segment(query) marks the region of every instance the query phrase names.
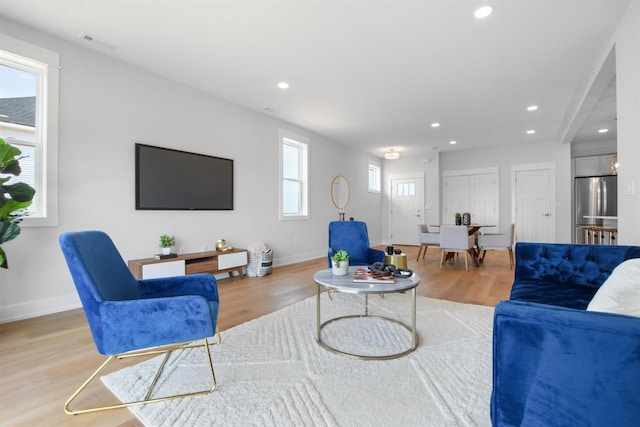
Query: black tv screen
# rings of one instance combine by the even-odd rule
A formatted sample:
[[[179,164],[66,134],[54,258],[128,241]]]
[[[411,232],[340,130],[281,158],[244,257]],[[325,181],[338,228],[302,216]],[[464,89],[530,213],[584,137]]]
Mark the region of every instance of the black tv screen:
[[[135,194],[137,210],[233,210],[234,189],[233,180],[233,160],[206,155],[135,143]]]

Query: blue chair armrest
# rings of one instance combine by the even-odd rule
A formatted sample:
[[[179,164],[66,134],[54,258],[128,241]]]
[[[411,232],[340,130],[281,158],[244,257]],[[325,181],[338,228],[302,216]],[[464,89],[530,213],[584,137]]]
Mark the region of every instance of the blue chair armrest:
[[[200,339],[213,336],[215,332],[217,313],[211,312],[217,308],[217,304],[213,307],[205,297],[188,295],[165,298],[153,298],[138,300],[116,301],[105,301],[100,304],[100,315],[103,333],[100,345],[95,337],[98,350],[103,354],[117,354],[139,349]]]
[[[503,301],[496,306],[494,318],[493,341],[493,391],[491,401],[491,417],[494,426],[547,425],[619,426],[640,426],[640,323],[640,318],[606,313],[591,312],[541,304],[516,301]]]
[[[196,274],[183,276],[149,279],[138,280],[140,291],[143,297],[147,298],[154,297],[167,297],[187,295],[197,295],[202,296],[211,301],[219,301],[216,279],[210,274],[206,273]]]
[[[371,265],[375,262],[384,262],[385,258],[385,252],[381,250],[370,248],[369,247],[367,255]]]

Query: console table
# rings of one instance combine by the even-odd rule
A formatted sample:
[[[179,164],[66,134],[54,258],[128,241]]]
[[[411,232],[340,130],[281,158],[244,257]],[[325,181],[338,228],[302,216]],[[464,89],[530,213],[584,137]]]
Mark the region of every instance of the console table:
[[[236,270],[240,277],[244,279],[242,267],[247,266],[248,260],[247,250],[243,249],[234,249],[226,251],[211,251],[177,255],[177,257],[158,259],[152,258],[133,260],[128,260],[128,266],[134,277],[138,279],[144,279],[202,273],[209,273],[214,274],[228,273],[230,278]]]

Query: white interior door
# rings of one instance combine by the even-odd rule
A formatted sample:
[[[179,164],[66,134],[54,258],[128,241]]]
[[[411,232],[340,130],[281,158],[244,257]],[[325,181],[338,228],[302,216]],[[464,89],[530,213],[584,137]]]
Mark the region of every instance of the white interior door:
[[[417,225],[422,223],[423,213],[422,211],[424,194],[422,177],[411,177],[413,178],[395,179],[391,179],[391,243],[402,245],[418,245]]]
[[[498,197],[497,174],[483,174],[470,176],[470,204],[471,222],[486,225],[493,225],[496,227],[483,227],[483,233],[487,233],[497,232],[500,227],[498,215]]]
[[[518,241],[541,242],[550,243],[555,241],[555,169],[531,169],[529,170],[515,170],[515,213],[516,237]]]
[[[445,201],[444,206],[445,208],[442,221],[443,224],[455,224],[455,215],[458,211],[460,213],[469,212],[469,177],[465,175],[463,176],[448,176],[445,180]]]

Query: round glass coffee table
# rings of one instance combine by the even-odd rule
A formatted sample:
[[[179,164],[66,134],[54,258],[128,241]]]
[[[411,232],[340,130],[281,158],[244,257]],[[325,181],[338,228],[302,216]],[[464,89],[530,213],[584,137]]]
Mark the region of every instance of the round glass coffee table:
[[[352,282],[356,267],[350,267],[347,276],[334,276],[331,269],[327,269],[316,272],[313,277],[317,285],[316,303],[317,307],[317,334],[316,339],[319,345],[332,352],[361,360],[386,360],[404,356],[415,350],[418,345],[418,337],[416,327],[416,288],[420,282],[420,277],[414,273],[410,278],[395,278],[395,283],[378,283]],[[366,355],[350,353],[336,348],[322,340],[322,329],[330,323],[352,318],[373,318],[380,319],[400,325],[411,334],[411,345],[407,348],[394,354],[376,355]],[[381,295],[386,294],[406,292],[411,291],[411,326],[399,320],[388,317],[369,314],[368,297],[371,294]],[[364,314],[354,314],[332,318],[321,323],[321,293],[323,288],[329,291],[356,294],[364,294],[365,298],[364,309]]]

